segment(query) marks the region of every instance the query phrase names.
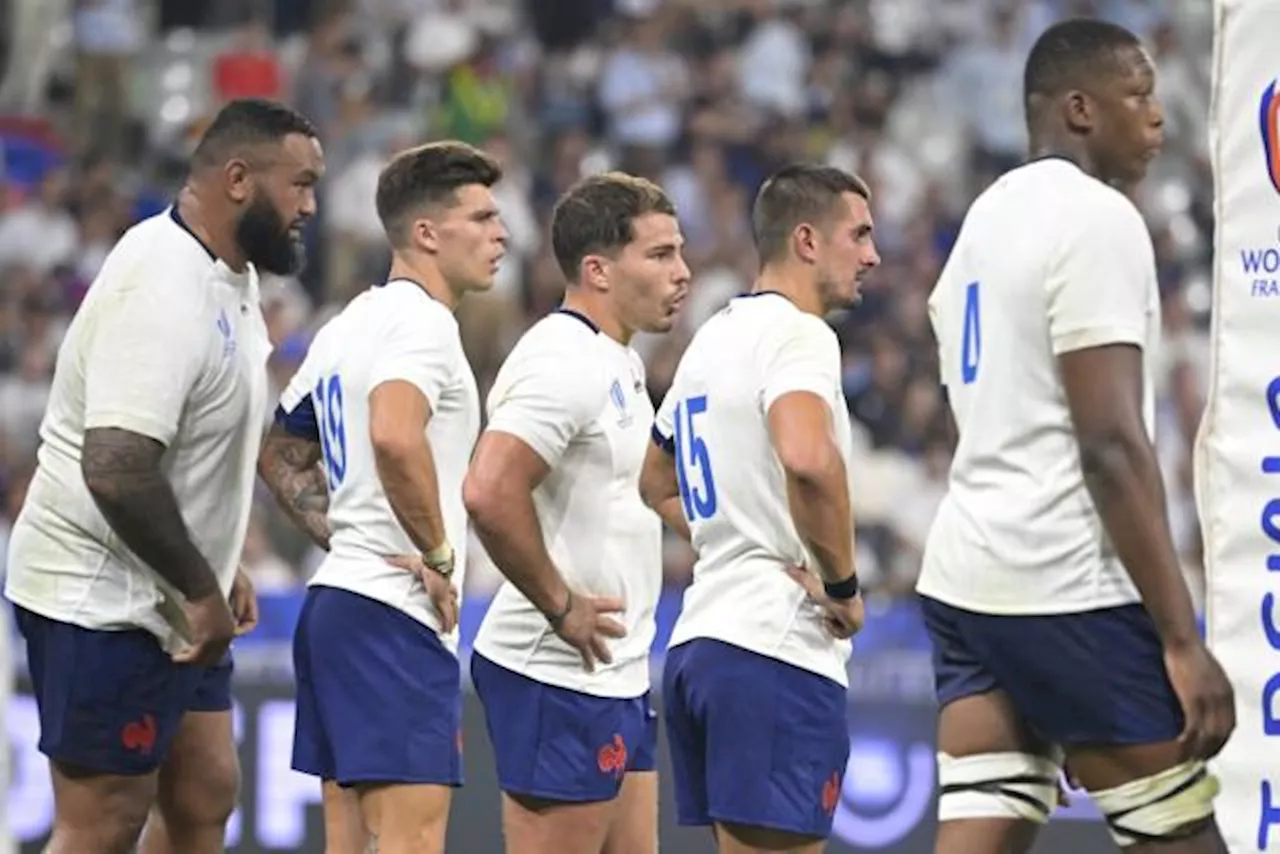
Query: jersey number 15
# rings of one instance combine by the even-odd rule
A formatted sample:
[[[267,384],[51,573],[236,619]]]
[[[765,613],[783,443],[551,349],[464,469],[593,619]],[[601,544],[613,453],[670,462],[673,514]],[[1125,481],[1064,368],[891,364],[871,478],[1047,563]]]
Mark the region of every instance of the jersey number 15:
[[[712,517],[717,509],[717,498],[708,447],[698,430],[698,419],[707,411],[707,396],[700,395],[686,399],[677,405],[674,412],[674,436],[678,485],[686,518],[691,522]],[[691,481],[691,476],[699,478],[697,483]]]
[[[334,375],[319,380],[313,391],[313,397],[321,441],[324,465],[330,491],[336,489],[344,480],[347,464],[347,453],[343,407],[343,392],[340,376]]]

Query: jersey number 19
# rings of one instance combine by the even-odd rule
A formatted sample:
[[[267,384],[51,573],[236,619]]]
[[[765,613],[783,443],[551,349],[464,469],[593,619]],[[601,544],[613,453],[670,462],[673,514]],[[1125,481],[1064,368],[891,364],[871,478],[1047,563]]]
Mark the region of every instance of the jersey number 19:
[[[701,395],[686,399],[676,406],[674,413],[674,437],[678,483],[685,516],[691,522],[709,518],[715,514],[717,507],[717,498],[708,447],[698,430],[698,420],[707,410],[707,396]],[[697,482],[692,481],[690,477],[697,477]]]
[[[344,480],[347,462],[345,428],[343,414],[343,392],[340,376],[334,375],[327,378],[321,378],[313,391],[313,395],[322,447],[324,465],[330,491],[336,489]]]

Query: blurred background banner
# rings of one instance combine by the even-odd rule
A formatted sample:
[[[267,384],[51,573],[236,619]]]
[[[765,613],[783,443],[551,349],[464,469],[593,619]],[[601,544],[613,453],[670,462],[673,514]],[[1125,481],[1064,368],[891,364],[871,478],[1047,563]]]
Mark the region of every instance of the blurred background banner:
[[[1280,32],[1280,0],[1218,0],[1216,7],[1211,143],[1217,218],[1210,392],[1197,451],[1197,485],[1205,541],[1207,630],[1209,642],[1231,678],[1237,694],[1238,729],[1214,766],[1223,783],[1219,822],[1232,854],[1280,850],[1280,609],[1275,608],[1280,574],[1280,353],[1277,349],[1280,307],[1280,71],[1274,34]]]

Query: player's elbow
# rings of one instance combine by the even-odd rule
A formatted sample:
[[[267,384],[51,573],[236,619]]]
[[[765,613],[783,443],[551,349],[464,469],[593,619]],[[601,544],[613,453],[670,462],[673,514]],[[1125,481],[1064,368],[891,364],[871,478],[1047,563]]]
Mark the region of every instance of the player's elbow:
[[[80,466],[81,476],[90,495],[99,503],[115,501],[138,484],[161,476],[160,465],[165,448],[160,442],[122,429],[110,428],[95,428],[86,431],[81,452]]]
[[[778,441],[775,447],[779,460],[788,478],[800,484],[811,484],[825,481],[839,475],[843,465],[842,458],[834,443],[829,439],[822,441]]]
[[[375,459],[379,467],[401,465],[426,446],[425,433],[415,430],[406,430],[402,426],[382,420],[372,422],[370,426],[370,440]]]
[[[473,467],[468,472],[463,482],[462,495],[464,506],[473,523],[481,530],[487,530],[493,528],[497,521],[503,514],[503,487],[500,479]]]
[[[1086,482],[1095,490],[1109,491],[1124,480],[1140,463],[1144,440],[1121,430],[1101,430],[1081,434],[1078,439],[1081,467]]]

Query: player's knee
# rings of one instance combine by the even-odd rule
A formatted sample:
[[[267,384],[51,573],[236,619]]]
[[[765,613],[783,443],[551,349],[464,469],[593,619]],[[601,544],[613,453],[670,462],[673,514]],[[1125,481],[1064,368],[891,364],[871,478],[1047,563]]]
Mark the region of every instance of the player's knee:
[[[1143,843],[1163,843],[1195,836],[1208,826],[1213,816],[1213,802],[1219,792],[1219,783],[1202,762],[1194,761],[1181,764],[1160,773],[1113,788],[1090,793],[1095,804],[1105,817],[1114,840],[1120,848]]]
[[[238,803],[241,781],[238,761],[233,754],[225,757],[209,757],[200,764],[197,774],[188,775],[160,793],[160,805],[169,826],[189,827],[202,827],[226,824]]]
[[[1047,822],[1058,801],[1060,768],[1054,759],[1020,752],[1002,752],[955,757],[945,753],[938,753],[939,781],[939,820],[943,822],[979,818],[1009,818],[1041,823]]]

